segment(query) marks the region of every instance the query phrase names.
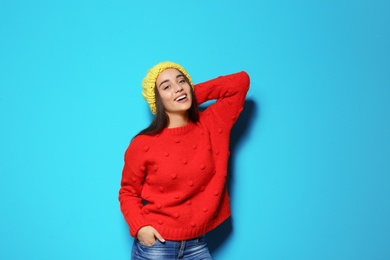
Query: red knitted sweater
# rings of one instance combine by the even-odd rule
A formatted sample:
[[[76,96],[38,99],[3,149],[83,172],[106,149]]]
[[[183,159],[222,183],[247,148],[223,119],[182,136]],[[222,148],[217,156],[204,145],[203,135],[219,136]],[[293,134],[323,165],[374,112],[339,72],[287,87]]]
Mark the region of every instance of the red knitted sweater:
[[[159,134],[153,136],[139,135],[134,138],[126,151],[119,198],[121,210],[130,228],[130,234],[135,238],[139,229],[144,226],[151,225],[167,240],[187,240],[204,234],[217,226],[230,216],[229,198],[226,187],[227,167],[229,152],[229,138],[231,129],[243,107],[246,94],[249,88],[249,76],[244,72],[224,76],[202,83],[195,85],[194,90],[199,105],[209,100],[218,99],[200,114],[200,120],[196,123],[191,122],[184,126],[175,128],[166,128]]]

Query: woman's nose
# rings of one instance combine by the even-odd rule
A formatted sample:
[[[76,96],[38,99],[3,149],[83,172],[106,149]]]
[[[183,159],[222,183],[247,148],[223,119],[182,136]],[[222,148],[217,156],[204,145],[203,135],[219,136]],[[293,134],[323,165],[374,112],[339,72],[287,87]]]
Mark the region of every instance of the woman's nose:
[[[175,84],[175,92],[177,93],[183,90],[182,86],[178,84]]]

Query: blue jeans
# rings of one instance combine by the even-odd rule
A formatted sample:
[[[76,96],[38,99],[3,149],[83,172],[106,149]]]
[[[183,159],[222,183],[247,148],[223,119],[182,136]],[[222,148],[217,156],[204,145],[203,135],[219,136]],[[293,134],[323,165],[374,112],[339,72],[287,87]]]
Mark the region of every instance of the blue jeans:
[[[136,239],[134,241],[131,259],[134,260],[143,260],[147,259],[152,260],[174,260],[178,259],[189,260],[212,260],[211,256],[209,252],[205,238],[205,235],[197,238],[189,240],[181,241],[167,241],[162,243],[157,239],[155,244],[151,246],[147,246],[142,244]]]

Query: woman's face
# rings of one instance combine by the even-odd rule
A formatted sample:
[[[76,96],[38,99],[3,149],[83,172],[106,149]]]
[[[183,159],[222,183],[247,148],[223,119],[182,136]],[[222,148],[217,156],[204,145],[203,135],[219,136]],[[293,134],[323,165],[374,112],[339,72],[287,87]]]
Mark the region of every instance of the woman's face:
[[[182,114],[183,112],[187,112],[190,107],[192,103],[191,88],[190,84],[185,80],[185,78],[181,72],[175,69],[167,69],[162,72],[158,75],[156,82],[156,86],[160,96],[165,109],[168,115],[176,113]]]

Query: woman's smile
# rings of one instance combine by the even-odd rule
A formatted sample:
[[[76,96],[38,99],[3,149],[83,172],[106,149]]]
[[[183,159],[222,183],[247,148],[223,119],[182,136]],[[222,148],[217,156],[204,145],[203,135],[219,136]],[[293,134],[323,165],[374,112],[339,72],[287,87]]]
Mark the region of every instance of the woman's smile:
[[[178,102],[180,103],[183,103],[187,101],[188,101],[187,96],[187,94],[182,94],[184,95],[181,95],[174,100]]]
[[[158,76],[156,81],[157,91],[158,91],[165,109],[168,115],[169,116],[173,114],[180,113],[178,114],[186,113],[191,106],[192,103],[191,88],[190,84],[187,82],[184,76],[181,72],[176,69],[167,69],[162,72]]]

